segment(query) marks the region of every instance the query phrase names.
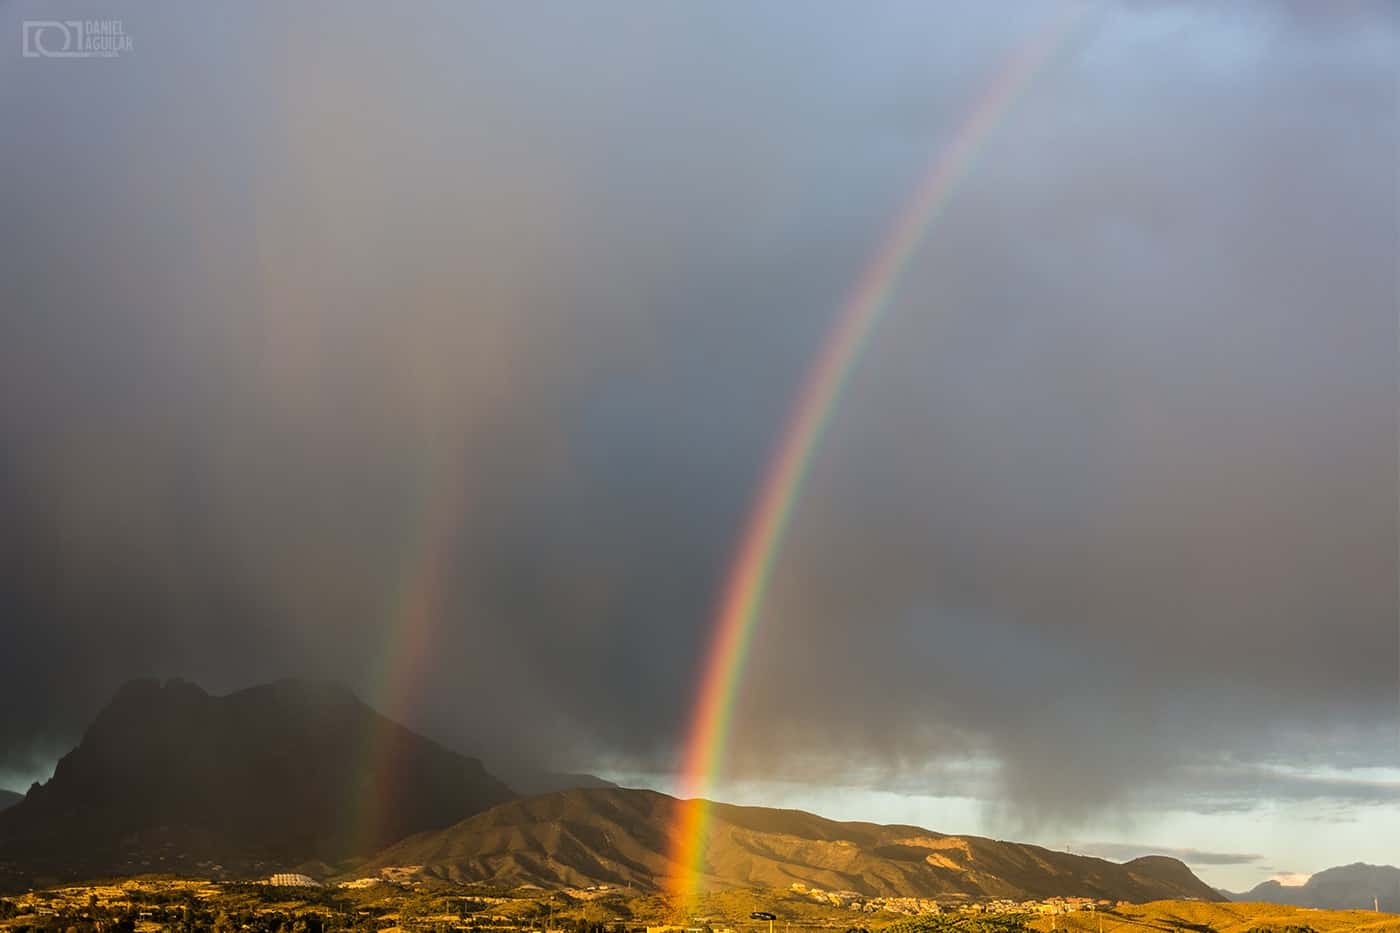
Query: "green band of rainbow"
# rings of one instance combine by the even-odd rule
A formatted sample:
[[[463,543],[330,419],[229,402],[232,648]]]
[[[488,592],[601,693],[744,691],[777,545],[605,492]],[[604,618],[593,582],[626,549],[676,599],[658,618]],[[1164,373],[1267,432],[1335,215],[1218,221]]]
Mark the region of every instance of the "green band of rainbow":
[[[805,378],[803,387],[766,471],[724,586],[702,674],[690,730],[681,761],[678,795],[684,800],[672,840],[672,859],[677,873],[672,890],[688,903],[702,888],[709,808],[705,799],[722,765],[734,711],[734,698],[743,673],[762,604],[796,503],[834,409],[869,338],[885,312],[904,267],[948,201],[991,131],[1062,42],[1085,8],[1077,5],[1067,6],[1004,65],[949,144],[936,155],[910,203],[877,250],[848,299]]]

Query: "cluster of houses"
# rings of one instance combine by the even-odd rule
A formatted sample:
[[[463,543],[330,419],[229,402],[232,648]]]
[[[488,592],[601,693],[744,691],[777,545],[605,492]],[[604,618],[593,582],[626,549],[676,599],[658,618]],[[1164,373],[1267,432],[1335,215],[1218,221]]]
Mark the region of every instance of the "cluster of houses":
[[[621,886],[603,883],[581,887],[567,887],[563,889],[563,893],[572,899],[578,901],[591,901],[619,893],[625,889]]]
[[[265,884],[275,887],[318,888],[324,887],[321,883],[313,878],[304,874],[284,872],[272,874]]]
[[[828,891],[798,882],[789,887],[796,894],[809,898],[817,903],[870,913],[883,912],[912,916],[941,913],[943,909],[937,901],[928,898],[867,896],[852,891]]]
[[[1103,909],[1107,909],[1113,906],[1113,902],[1105,899],[1096,899],[1084,897],[1052,897],[1042,900],[1015,901],[1007,899],[1000,899],[980,904],[965,905],[963,912],[1062,914]]]
[[[821,904],[868,913],[886,912],[907,916],[937,915],[943,913],[1024,913],[1057,914],[1111,907],[1112,901],[1081,897],[1054,897],[1043,900],[1015,901],[1007,898],[981,902],[960,901],[956,902],[940,902],[932,898],[868,896],[853,891],[828,891],[798,882],[790,886],[792,892]]]

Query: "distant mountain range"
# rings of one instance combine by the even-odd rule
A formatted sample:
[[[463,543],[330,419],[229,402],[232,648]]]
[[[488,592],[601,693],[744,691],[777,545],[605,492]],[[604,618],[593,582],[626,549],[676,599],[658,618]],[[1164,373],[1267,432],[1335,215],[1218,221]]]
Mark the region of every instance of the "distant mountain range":
[[[187,682],[144,680],[125,685],[95,719],[76,748],[59,761],[51,781],[32,787],[24,800],[0,812],[0,877],[73,877],[100,873],[163,870],[207,873],[214,864],[233,872],[252,870],[264,863],[285,865],[366,855],[410,833],[443,826],[516,796],[476,760],[455,753],[376,713],[343,687],[286,681],[216,697]]]
[[[9,790],[0,789],[0,810],[3,810],[17,803],[23,799],[23,795]]]
[[[1258,902],[1334,910],[1351,909],[1372,910],[1378,899],[1380,910],[1400,914],[1400,867],[1356,864],[1331,868],[1315,873],[1304,885],[1284,885],[1276,881],[1266,881],[1247,892],[1236,893],[1226,892],[1231,901]]]
[[[828,890],[887,896],[931,896],[956,894],[1023,899],[1067,895],[1137,901],[1171,898],[1224,899],[1177,860],[1153,855],[1123,864],[1021,844],[968,836],[950,836],[911,826],[834,821],[800,811],[713,804],[708,823],[704,883],[711,888],[788,887],[795,882]],[[670,857],[680,801],[651,791],[593,787],[509,802],[439,831],[415,835],[378,854],[364,869],[417,866],[422,873],[453,881],[552,886],[608,883],[655,891],[678,872]]]
[[[289,680],[216,697],[187,682],[144,680],[122,687],[51,777],[0,813],[0,887],[25,887],[46,881],[153,872],[238,878],[296,869],[321,877],[359,876],[392,866],[447,880],[554,886],[613,883],[656,891],[679,872],[671,857],[681,802],[656,792],[623,789],[591,776],[505,768],[503,781],[475,759],[456,753],[384,717],[342,687]],[[1021,899],[1070,894],[1135,902],[1171,898],[1223,899],[1177,860],[1156,855],[1122,863],[972,836],[949,836],[917,827],[834,821],[799,811],[714,804],[708,825],[703,884],[710,889],[811,887],[886,896],[970,895]]]

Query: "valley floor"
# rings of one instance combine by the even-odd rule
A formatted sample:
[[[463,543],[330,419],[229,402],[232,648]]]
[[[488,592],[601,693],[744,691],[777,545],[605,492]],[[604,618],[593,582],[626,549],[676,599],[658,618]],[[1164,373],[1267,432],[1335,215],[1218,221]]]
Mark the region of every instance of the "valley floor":
[[[1136,933],[1151,930],[1175,933],[1248,933],[1255,931],[1286,931],[1292,933],[1310,930],[1320,933],[1347,930],[1366,931],[1370,933],[1400,933],[1400,915],[1365,911],[1327,911],[1259,903],[1209,903],[1190,901],[1159,901],[1141,905],[1120,905],[1102,914],[1081,913],[1032,919],[1027,926],[1038,931],[1066,931],[1072,933]]]
[[[162,877],[73,885],[0,898],[0,931],[61,931],[65,933],[192,933],[211,929],[217,933],[324,933],[335,930],[419,933],[445,933],[458,930],[488,933],[769,933],[769,923],[750,919],[753,910],[766,909],[777,915],[772,933],[1135,933],[1331,933],[1345,930],[1400,933],[1400,915],[1355,911],[1323,911],[1275,905],[1181,901],[1104,905],[1055,914],[1005,910],[992,905],[962,905],[941,913],[904,916],[884,911],[872,914],[824,907],[777,890],[728,891],[706,897],[690,913],[664,895],[631,896],[623,892],[549,892],[534,888],[505,891],[456,885],[371,879],[340,886],[304,888],[241,883],[237,884]]]

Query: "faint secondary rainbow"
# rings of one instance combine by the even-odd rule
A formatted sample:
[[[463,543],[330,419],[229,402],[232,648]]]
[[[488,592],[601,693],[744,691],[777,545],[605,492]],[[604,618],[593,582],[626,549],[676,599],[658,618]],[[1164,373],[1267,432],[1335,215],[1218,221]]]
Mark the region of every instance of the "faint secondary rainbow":
[[[741,681],[759,614],[794,508],[836,404],[870,336],[886,310],[903,269],[965,175],[984,141],[1058,47],[1087,7],[1077,4],[1064,7],[1052,21],[1014,52],[978,99],[953,139],[937,153],[912,198],[863,271],[807,373],[788,422],[771,456],[726,579],[702,671],[691,725],[682,755],[677,795],[684,800],[672,838],[671,856],[677,872],[672,889],[688,904],[701,889],[710,808],[706,800],[726,750],[737,688]]]
[[[419,679],[428,664],[447,592],[449,565],[453,540],[460,528],[467,502],[464,478],[464,441],[460,438],[431,440],[424,454],[417,485],[416,514],[410,524],[412,531],[387,612],[383,642],[371,690],[371,701],[387,718],[403,723],[418,705]],[[385,803],[412,790],[402,785],[396,757],[396,729],[371,730],[365,737],[363,784],[354,789],[349,811],[353,813],[352,840],[365,851],[388,840]]]

